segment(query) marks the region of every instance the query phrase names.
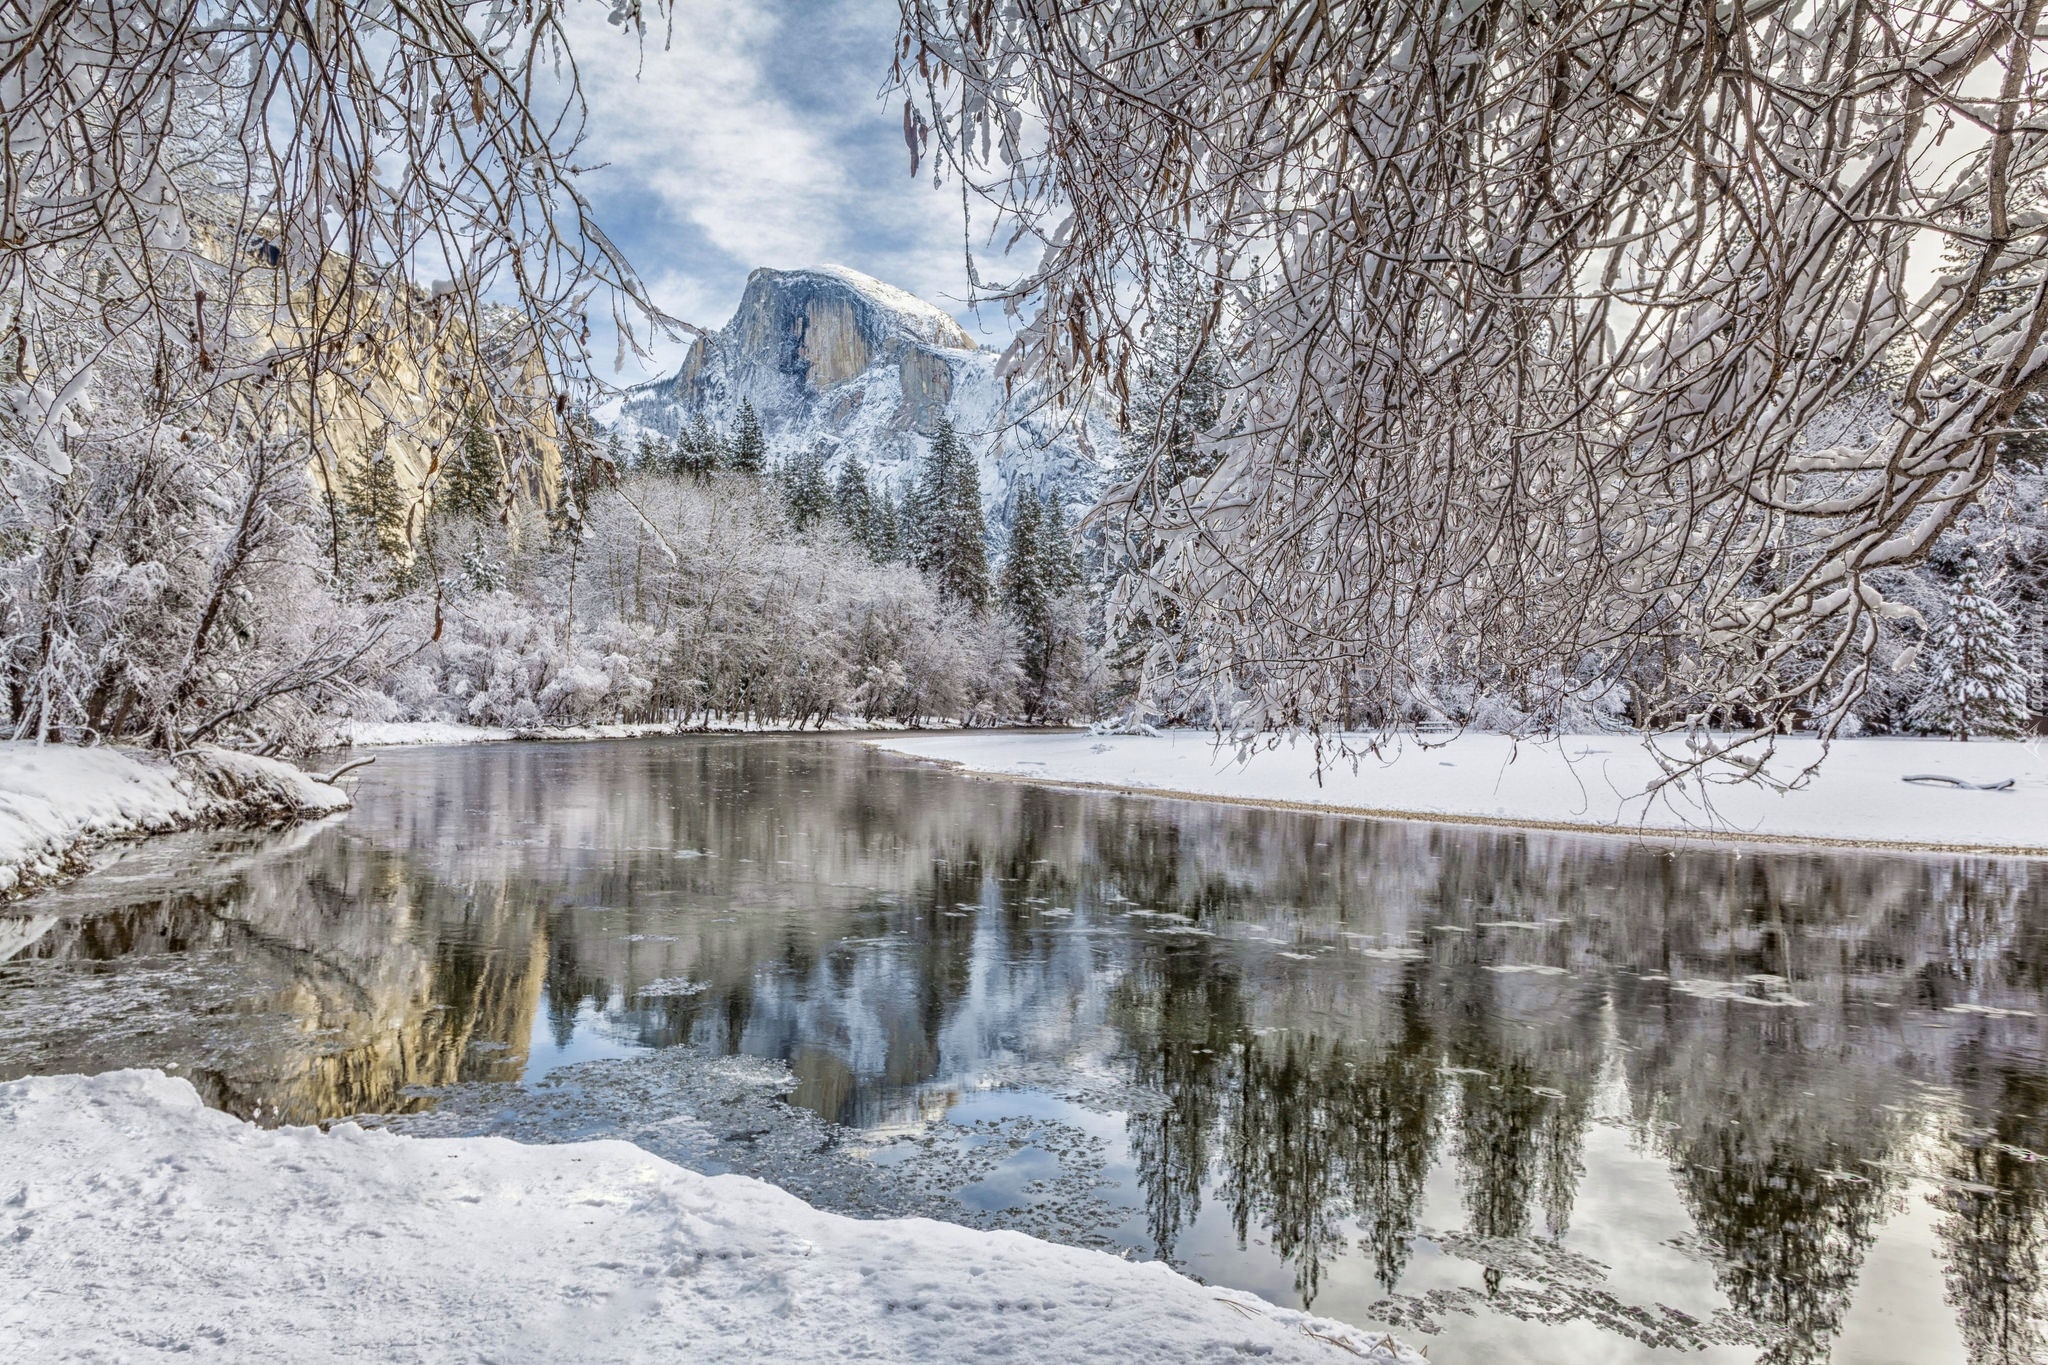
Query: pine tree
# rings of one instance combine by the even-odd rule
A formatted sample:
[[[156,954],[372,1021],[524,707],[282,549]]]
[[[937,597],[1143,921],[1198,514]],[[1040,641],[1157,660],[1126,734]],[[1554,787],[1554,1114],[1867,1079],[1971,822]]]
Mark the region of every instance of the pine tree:
[[[849,451],[840,471],[833,493],[834,513],[855,541],[879,561],[884,556],[877,553],[874,541],[875,506],[865,467],[857,452]]]
[[[1076,536],[1060,500],[1055,497],[1044,500],[1044,575],[1050,592],[1055,598],[1079,591],[1084,586],[1085,578]]]
[[[904,561],[906,556],[903,520],[898,498],[893,488],[885,488],[874,506],[867,545],[871,555],[879,562]]]
[[[489,519],[499,514],[505,480],[497,443],[480,413],[473,410],[466,416],[462,432],[438,479],[433,511],[445,517]]]
[[[395,468],[388,452],[380,447],[343,473],[342,503],[360,528],[365,544],[374,547],[390,560],[406,556],[409,548],[404,500],[397,483]]]
[[[341,469],[337,489],[329,489],[328,506],[336,530],[334,567],[339,581],[349,591],[370,599],[400,595],[411,585],[413,550],[409,535],[406,500],[400,489],[390,453],[380,444]]]
[[[1117,479],[1130,486],[1128,503],[1110,508],[1094,538],[1096,579],[1094,637],[1111,645],[1110,664],[1122,681],[1122,689],[1144,709],[1160,703],[1169,713],[1178,709],[1174,696],[1139,697],[1135,694],[1161,684],[1144,678],[1145,662],[1159,642],[1176,636],[1180,624],[1170,609],[1140,611],[1121,621],[1115,642],[1108,641],[1110,623],[1100,618],[1104,606],[1126,581],[1147,571],[1157,561],[1157,547],[1127,542],[1125,526],[1145,523],[1155,505],[1185,481],[1202,477],[1214,470],[1217,457],[1197,444],[1220,421],[1223,375],[1211,321],[1212,305],[1198,272],[1183,256],[1171,259],[1158,306],[1154,310],[1137,359],[1130,427],[1117,463]]]
[[[1077,671],[1083,643],[1062,609],[1068,597],[1081,583],[1080,566],[1062,510],[1056,500],[1048,504],[1035,490],[1027,489],[1019,497],[999,586],[1000,600],[1017,628],[1023,667],[1022,697],[1027,715],[1036,721],[1048,718],[1060,706],[1065,683]]]
[[[1139,357],[1132,403],[1132,427],[1119,462],[1119,477],[1131,480],[1150,470],[1153,487],[1163,490],[1214,469],[1215,455],[1197,450],[1197,439],[1214,427],[1221,415],[1222,373],[1209,321],[1211,306],[1199,275],[1185,257],[1177,255],[1169,263],[1162,298],[1149,323]]]
[[[462,580],[473,592],[493,592],[504,585],[504,571],[484,540],[481,528],[476,528],[472,533],[470,546],[464,552],[462,567]]]
[[[784,495],[793,528],[799,532],[806,531],[829,514],[833,506],[832,490],[825,475],[826,453],[821,443],[793,456],[783,471]]]
[[[1992,596],[1973,554],[1965,555],[1959,576],[1951,587],[1947,613],[1932,637],[1934,687],[1922,713],[1931,728],[1964,742],[1976,735],[2007,737],[2020,733],[2028,721],[2026,672],[2021,662],[2014,620]]]
[[[765,438],[759,419],[749,401],[743,399],[738,418],[738,428],[730,450],[730,464],[737,472],[759,477],[765,470],[767,452]]]
[[[643,433],[638,439],[632,466],[634,471],[640,473],[656,473],[665,471],[671,458],[666,442],[656,434]]]
[[[688,426],[680,428],[676,439],[677,463],[680,472],[700,479],[707,477],[726,461],[724,444],[703,413],[698,412]]]
[[[912,563],[935,580],[942,596],[978,612],[986,607],[990,590],[985,525],[977,463],[948,420],[941,419],[932,441],[931,451],[912,492],[909,516]]]

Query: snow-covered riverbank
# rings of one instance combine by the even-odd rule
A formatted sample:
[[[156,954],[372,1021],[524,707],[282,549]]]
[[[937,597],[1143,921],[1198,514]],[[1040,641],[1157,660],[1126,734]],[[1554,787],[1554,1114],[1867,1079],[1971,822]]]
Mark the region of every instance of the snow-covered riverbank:
[[[30,1079],[0,1085],[0,1245],[12,1294],[0,1308],[0,1340],[24,1359],[150,1358],[188,1352],[208,1359],[892,1361],[1358,1361],[1420,1365],[1420,1357],[1375,1336],[1186,1279],[1165,1266],[924,1220],[862,1221],[820,1212],[772,1186],[740,1176],[702,1177],[619,1141],[529,1147],[498,1138],[414,1139],[355,1128],[263,1130],[202,1106],[188,1083],[151,1070]]]
[[[198,749],[174,757],[143,750],[0,742],[0,900],[18,896],[84,870],[95,847],[116,839],[197,827],[253,824],[328,814],[349,807],[350,797],[286,762],[218,749]]]
[[[343,735],[351,747],[394,747],[485,743],[518,740],[557,741],[638,738],[674,735],[828,733],[895,731],[907,728],[893,721],[855,722],[836,720],[822,724],[768,723],[723,719],[701,725],[678,725],[666,723],[603,724],[515,729],[444,721],[348,722]]]
[[[1241,763],[1206,732],[1179,731],[1157,737],[1010,733],[903,735],[870,741],[890,751],[951,763],[970,771],[1053,783],[1205,799],[1513,825],[1952,849],[2048,852],[2048,754],[2040,743],[1862,738],[1837,742],[1811,781],[1790,792],[1746,781],[1727,763],[1645,798],[1660,769],[1638,739],[1624,735],[1569,736],[1540,744],[1475,732],[1421,744],[1410,738],[1381,758],[1335,763],[1318,776],[1309,744],[1284,744]],[[1765,771],[1787,782],[1822,755],[1818,741],[1786,736]],[[1915,774],[1939,774],[1976,782],[2014,781],[2006,791],[1962,790],[1904,782]]]

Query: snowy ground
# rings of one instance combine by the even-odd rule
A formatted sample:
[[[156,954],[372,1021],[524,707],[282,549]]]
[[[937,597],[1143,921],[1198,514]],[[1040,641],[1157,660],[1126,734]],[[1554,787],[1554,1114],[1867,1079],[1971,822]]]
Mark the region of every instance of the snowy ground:
[[[664,723],[542,727],[518,730],[441,721],[399,722],[349,722],[345,728],[346,741],[354,747],[377,747],[465,744],[527,739],[544,740],[618,739],[677,734],[737,734],[892,730],[904,728],[896,722],[872,722],[828,721],[822,726],[751,722],[737,719],[716,719],[705,724],[677,725]]]
[[[1918,847],[2048,851],[2048,756],[2040,743],[1887,739],[1839,740],[1808,784],[1790,792],[1735,780],[1738,771],[1727,763],[1647,800],[1643,795],[1660,771],[1638,738],[1621,735],[1572,736],[1537,744],[1490,734],[1466,734],[1420,745],[1411,737],[1385,758],[1335,764],[1317,782],[1313,752],[1307,744],[1284,745],[1240,763],[1204,732],[1181,731],[1154,737],[999,733],[894,736],[870,742],[896,752],[949,762],[973,771],[1066,783],[1258,803],[1297,804],[1377,813],[1509,824],[1724,835]],[[1821,755],[1816,739],[1780,738],[1766,772],[1787,782]],[[1904,775],[1932,773],[1978,781],[2015,780],[2009,791],[1952,790],[1904,783]]]
[[[263,1130],[203,1107],[188,1083],[152,1070],[30,1079],[0,1085],[0,1260],[10,1291],[0,1303],[0,1355],[22,1359],[455,1360],[946,1361],[1358,1361],[1420,1365],[1420,1357],[1379,1338],[1181,1277],[1162,1265],[923,1220],[861,1221],[821,1212],[758,1180],[697,1175],[619,1141],[528,1147],[499,1138],[413,1139],[355,1128]]]
[[[0,742],[0,900],[83,869],[85,854],[110,839],[209,825],[221,825],[325,814],[349,807],[349,797],[287,763],[218,749],[195,750],[175,757],[132,749]]]

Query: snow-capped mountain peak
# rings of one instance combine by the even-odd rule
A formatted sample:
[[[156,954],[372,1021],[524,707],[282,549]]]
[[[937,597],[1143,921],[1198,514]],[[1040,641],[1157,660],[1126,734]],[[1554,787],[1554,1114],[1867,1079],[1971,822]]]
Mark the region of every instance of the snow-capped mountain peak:
[[[1076,504],[1090,501],[1115,450],[1116,435],[1100,405],[1083,412],[1056,411],[1037,384],[1007,385],[998,374],[998,353],[979,346],[950,314],[912,294],[842,265],[795,270],[757,269],[751,274],[735,314],[720,331],[697,339],[677,374],[628,391],[617,426],[628,437],[647,431],[670,437],[699,416],[730,433],[743,402],[751,403],[764,428],[773,462],[823,443],[831,472],[856,453],[878,485],[904,492],[941,418],[948,418],[980,459],[983,488],[997,524],[1004,523],[1017,489],[1028,485]]]

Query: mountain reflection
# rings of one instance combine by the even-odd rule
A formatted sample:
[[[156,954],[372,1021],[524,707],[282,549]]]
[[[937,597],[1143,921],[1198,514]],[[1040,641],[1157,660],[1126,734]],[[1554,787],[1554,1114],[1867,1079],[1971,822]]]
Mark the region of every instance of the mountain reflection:
[[[552,1067],[679,1046],[786,1062],[790,1103],[852,1134],[916,1130],[989,1087],[1062,1093],[1083,1083],[1120,1125],[1126,1223],[1101,1235],[1225,1281],[1277,1259],[1297,1299],[1338,1315],[1433,1331],[1465,1318],[1529,1334],[1576,1322],[1650,1346],[1738,1345],[1771,1362],[1824,1361],[1847,1328],[1876,1241],[1928,1226],[1950,1320],[1928,1330],[1980,1363],[2040,1360],[2048,1234],[2048,1094],[2040,1037],[2048,910],[2037,866],[2021,861],[1720,850],[1110,798],[963,779],[834,741],[714,740],[501,747],[382,755],[348,820],[280,836],[192,839],[35,903],[0,971],[0,1075],[174,1062],[219,1106],[269,1124],[421,1109],[445,1086],[534,1081]],[[1673,1233],[1589,1197],[1640,1159],[1660,1163]],[[1632,1282],[1632,1242],[1697,1268],[1687,1304],[1645,1301]]]

